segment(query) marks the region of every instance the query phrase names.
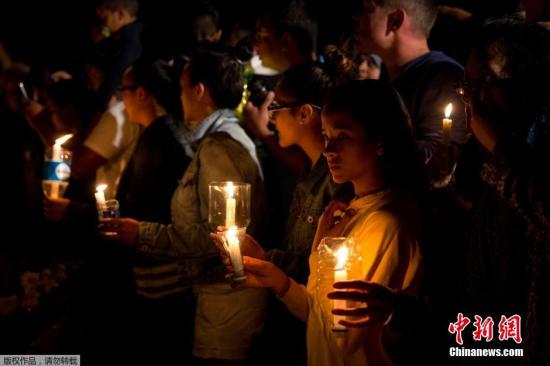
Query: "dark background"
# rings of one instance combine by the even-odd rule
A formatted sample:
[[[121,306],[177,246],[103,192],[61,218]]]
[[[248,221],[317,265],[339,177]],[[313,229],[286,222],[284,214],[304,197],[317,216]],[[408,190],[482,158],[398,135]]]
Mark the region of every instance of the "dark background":
[[[90,27],[97,22],[95,14],[96,1],[86,0],[7,1],[3,0],[0,4],[0,38],[14,60],[48,68],[59,68],[81,59],[89,44]],[[184,49],[191,39],[190,20],[198,1],[184,0],[141,0],[139,17],[146,26],[146,45],[162,53],[170,53]],[[342,5],[355,0],[333,1],[321,1],[307,0],[309,9],[319,21],[319,44],[336,41],[344,37],[344,33],[349,31],[352,25],[348,9]],[[269,1],[263,0],[211,0],[210,2],[220,10],[222,26],[226,27],[236,21],[241,21],[253,27],[255,17],[265,10]],[[495,16],[517,8],[519,0],[442,0],[441,4],[463,7],[481,18],[491,15]],[[278,3],[286,0],[270,0]]]

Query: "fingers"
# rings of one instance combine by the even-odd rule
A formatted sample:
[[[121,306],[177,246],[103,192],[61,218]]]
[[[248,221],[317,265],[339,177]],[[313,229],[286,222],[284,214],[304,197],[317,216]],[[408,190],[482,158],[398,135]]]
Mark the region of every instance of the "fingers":
[[[254,273],[260,274],[264,274],[268,273],[270,268],[269,268],[272,264],[269,262],[258,259],[252,257],[244,256],[243,259],[243,265],[245,270]]]
[[[209,235],[213,240],[216,246],[221,253],[221,254],[225,253],[225,249],[224,245],[223,240],[219,234],[214,233],[210,233]]]
[[[339,281],[334,283],[333,287],[336,289],[352,289],[350,290],[356,289],[368,292],[378,290],[383,286],[376,283],[369,282],[360,280],[354,280],[350,281]]]
[[[345,203],[339,200],[334,200],[330,202],[325,209],[324,213],[326,214],[330,213],[331,215],[335,213],[338,210],[342,211],[342,212],[346,210],[347,206]]]
[[[332,310],[332,314],[337,315],[343,316],[360,317],[370,316],[373,314],[387,313],[387,310],[381,307],[359,307],[355,308],[337,308]]]
[[[258,241],[251,236],[252,235],[246,234],[246,241],[250,242],[252,244],[261,248],[261,246]]]
[[[273,101],[275,97],[275,93],[272,91],[270,91],[266,96],[266,97],[264,101],[261,106],[261,109],[267,109],[269,106]]]
[[[327,295],[329,299],[336,300],[346,300],[360,302],[370,302],[374,301],[379,302],[381,301],[376,294],[371,294],[358,290],[349,290],[347,291],[335,291],[331,292]]]
[[[373,323],[374,321],[371,316],[366,316],[358,320],[340,320],[339,323],[340,324],[348,328],[363,328]]]

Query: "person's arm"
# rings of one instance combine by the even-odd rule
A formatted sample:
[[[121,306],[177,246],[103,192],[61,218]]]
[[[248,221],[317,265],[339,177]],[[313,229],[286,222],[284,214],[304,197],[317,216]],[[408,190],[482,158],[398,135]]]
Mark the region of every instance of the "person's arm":
[[[52,146],[56,138],[60,137],[52,121],[50,112],[42,105],[29,99],[24,106],[24,116],[29,125],[38,135],[45,146]]]
[[[442,122],[445,108],[449,103],[453,103],[453,111],[451,117],[453,121],[451,132],[451,143],[454,147],[455,153],[458,152],[457,148],[466,143],[468,136],[465,120],[464,105],[461,99],[456,92],[456,88],[458,84],[462,79],[462,71],[455,65],[450,64],[443,66],[443,65],[425,77],[429,80],[423,87],[423,93],[420,97],[413,126],[418,147],[423,155],[425,162],[436,154],[441,154],[441,147],[443,132]]]
[[[198,171],[195,177],[190,177],[188,182],[185,177],[175,192],[175,202],[172,206],[172,223],[168,225],[148,222],[140,222],[139,229],[138,250],[158,256],[163,256],[187,258],[195,258],[216,255],[217,251],[209,235],[211,231],[208,221],[208,184],[213,181],[242,181],[246,178],[241,176],[237,166],[238,162],[231,159],[222,143],[211,140],[201,147],[195,159],[199,159],[197,166]],[[195,198],[185,194],[184,190],[195,189],[198,194]],[[191,186],[196,183],[196,187]]]
[[[96,152],[85,146],[82,146],[79,150],[74,159],[72,164],[72,168],[71,175],[76,179],[85,179],[90,178],[95,176],[97,169],[103,165],[108,160]]]
[[[307,322],[310,311],[310,307],[312,303],[313,299],[311,295],[304,286],[297,283],[294,280],[290,279],[290,285],[287,292],[281,297],[279,297],[280,299],[286,306],[291,313],[299,319],[305,322]]]
[[[481,176],[484,181],[496,190],[497,194],[506,202],[530,222],[534,224],[540,229],[545,231],[550,229],[550,198],[548,191],[550,181],[548,173],[544,167],[545,163],[544,157],[548,156],[547,149],[538,152],[542,155],[539,159],[528,152],[528,148],[517,146],[516,149],[501,143],[495,146],[494,157],[482,165]]]

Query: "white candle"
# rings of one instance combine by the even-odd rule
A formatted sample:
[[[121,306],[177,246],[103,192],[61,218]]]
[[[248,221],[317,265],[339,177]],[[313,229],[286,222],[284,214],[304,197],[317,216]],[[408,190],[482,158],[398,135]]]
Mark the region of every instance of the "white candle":
[[[453,109],[453,107],[452,103],[449,103],[445,109],[445,116],[442,121],[443,131],[443,142],[445,145],[449,145],[450,143],[451,132],[452,124],[451,114]]]
[[[242,276],[243,272],[243,267],[239,241],[237,234],[237,228],[233,226],[233,227],[229,228],[226,234],[228,250],[233,268],[234,272],[237,276]]]
[[[61,145],[55,143],[52,148],[52,161],[55,162],[61,162]]]
[[[236,203],[234,196],[234,186],[232,182],[228,182],[225,187],[226,195],[227,193],[226,204],[226,219],[225,224],[226,228],[231,228],[235,226]]]
[[[61,162],[62,160],[61,151],[62,153],[62,145],[66,142],[73,137],[73,134],[67,134],[55,140],[55,142],[52,148],[52,161],[55,162]]]
[[[336,262],[337,262],[335,270],[335,282],[347,280],[347,272],[346,267],[348,259],[349,253],[348,246],[344,245],[338,249],[335,254]],[[345,319],[345,316],[334,315],[333,320],[333,329],[341,331],[346,329],[343,325],[339,324],[339,321]],[[336,308],[347,308],[346,300],[334,300],[333,307]]]
[[[101,213],[106,207],[105,201],[106,202],[104,190],[108,187],[107,186],[106,184],[101,184],[96,187],[96,191],[95,196],[98,213]]]
[[[73,137],[73,134],[68,134],[56,139],[52,149],[52,156],[51,161],[55,163],[62,163],[62,145],[66,142]],[[50,197],[55,198],[59,198],[59,191],[60,185],[58,181],[52,181],[50,184]]]

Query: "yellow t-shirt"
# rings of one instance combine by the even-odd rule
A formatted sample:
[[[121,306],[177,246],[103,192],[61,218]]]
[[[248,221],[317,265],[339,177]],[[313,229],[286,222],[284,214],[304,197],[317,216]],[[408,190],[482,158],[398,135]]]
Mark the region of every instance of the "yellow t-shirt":
[[[421,263],[421,254],[418,241],[419,235],[419,212],[408,196],[395,190],[387,190],[351,201],[350,208],[356,209],[356,214],[344,229],[343,236],[353,237],[362,257],[361,267],[347,274],[349,280],[361,279],[378,283],[394,289],[414,289],[419,279]],[[308,364],[318,366],[381,365],[390,364],[382,345],[382,326],[373,326],[359,330],[350,330],[344,335],[332,332],[333,317],[331,313],[332,303],[325,295],[331,290],[334,277],[331,268],[324,269],[325,273],[319,270],[318,256],[316,248],[312,248],[309,262],[310,266],[310,275],[306,288],[292,281],[290,289],[285,296],[281,299],[295,315],[307,322]]]

